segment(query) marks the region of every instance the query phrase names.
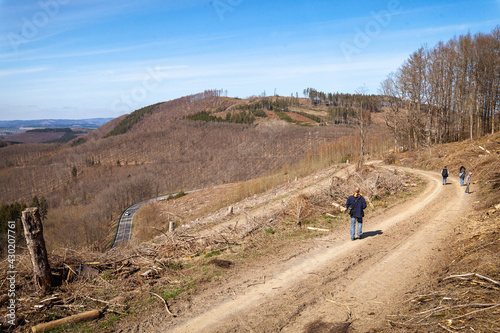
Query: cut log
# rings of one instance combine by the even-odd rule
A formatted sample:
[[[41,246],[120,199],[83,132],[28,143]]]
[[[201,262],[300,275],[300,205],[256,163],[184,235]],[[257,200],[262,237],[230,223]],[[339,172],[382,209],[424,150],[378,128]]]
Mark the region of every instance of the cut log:
[[[307,227],[307,229],[311,230],[315,230],[320,231],[328,232],[331,230],[322,228],[311,227]]]
[[[38,209],[35,207],[33,208],[28,208],[22,212],[22,220],[27,246],[31,259],[33,265],[34,281],[37,288],[45,293],[49,292],[51,288],[51,273],[47,255],[43,233],[43,227]]]
[[[342,212],[345,212],[346,210],[346,208],[345,207],[338,204],[334,202],[331,204]]]
[[[100,314],[100,310],[93,310],[89,311],[75,315],[63,318],[46,323],[39,324],[32,327],[32,333],[44,332],[48,330],[52,329],[68,324],[78,323],[78,322],[97,319]]]

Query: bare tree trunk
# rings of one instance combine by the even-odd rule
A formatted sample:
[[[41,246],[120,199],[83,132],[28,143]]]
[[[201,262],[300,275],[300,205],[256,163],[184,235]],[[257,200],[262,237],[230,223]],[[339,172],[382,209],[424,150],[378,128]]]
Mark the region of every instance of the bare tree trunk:
[[[36,288],[41,289],[44,293],[48,293],[51,288],[51,276],[50,267],[48,261],[47,253],[43,236],[43,228],[39,212],[37,207],[28,208],[22,212],[22,221],[27,245],[31,258],[33,266],[34,280]]]
[[[360,153],[358,163],[358,169],[360,169],[364,162],[365,136],[364,123],[363,116],[362,103],[360,113],[361,115],[360,120],[361,118],[360,127],[360,135],[361,139],[360,146]]]

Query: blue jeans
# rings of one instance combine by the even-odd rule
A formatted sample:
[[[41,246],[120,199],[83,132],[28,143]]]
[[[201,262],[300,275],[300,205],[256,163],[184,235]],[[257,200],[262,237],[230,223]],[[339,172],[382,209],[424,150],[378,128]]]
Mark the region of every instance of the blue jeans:
[[[460,177],[460,186],[463,186],[464,184],[464,179]]]
[[[358,233],[357,231],[358,236],[361,236],[362,234],[362,218],[359,218],[351,217],[351,226],[350,230],[351,238],[355,238],[356,223],[356,219],[358,222]]]
[[[447,182],[447,177],[443,177],[443,184],[446,184]]]

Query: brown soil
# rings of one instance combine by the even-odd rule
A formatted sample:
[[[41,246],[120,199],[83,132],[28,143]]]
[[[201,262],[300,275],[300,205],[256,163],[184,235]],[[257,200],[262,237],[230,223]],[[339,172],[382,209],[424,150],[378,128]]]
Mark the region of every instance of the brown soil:
[[[264,111],[269,118],[278,120],[280,119],[278,115],[273,111],[264,110]]]
[[[315,121],[309,118],[299,114],[291,112],[285,112],[292,120],[302,122],[316,123]]]
[[[244,267],[233,267],[231,272],[189,298],[188,302],[170,300],[170,305],[177,318],[166,318],[161,315],[150,315],[131,327],[123,328],[122,332],[247,332],[363,332],[376,331],[385,325],[387,316],[397,310],[396,306],[408,298],[407,292],[426,282],[429,276],[441,270],[444,265],[443,259],[452,236],[460,232],[466,222],[462,217],[470,209],[474,194],[466,195],[455,178],[451,177],[451,184],[443,186],[439,174],[432,172],[410,170],[427,180],[427,186],[422,193],[398,206],[379,212],[367,213],[364,225],[364,239],[352,242],[349,238],[349,225],[344,225],[323,237],[284,245],[272,254],[246,261]],[[310,178],[318,185],[329,178],[325,173],[324,178],[317,176]],[[313,191],[311,186],[303,191]],[[260,206],[254,210],[265,210]],[[410,169],[397,168],[406,171]]]

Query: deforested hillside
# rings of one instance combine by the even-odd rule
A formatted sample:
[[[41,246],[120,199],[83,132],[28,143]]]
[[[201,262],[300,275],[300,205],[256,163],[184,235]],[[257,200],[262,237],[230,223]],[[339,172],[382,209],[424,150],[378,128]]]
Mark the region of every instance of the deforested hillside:
[[[359,154],[359,140],[353,137],[357,130],[352,124],[324,122],[328,115],[326,106],[311,106],[310,122],[296,121],[285,115],[292,112],[307,116],[309,101],[274,97],[263,100],[244,100],[224,97],[207,92],[145,107],[116,119],[83,137],[66,144],[32,144],[8,146],[1,149],[0,181],[3,185],[0,200],[6,204],[17,202],[29,203],[34,196],[46,198],[50,208],[45,224],[49,233],[49,246],[59,242],[74,247],[84,244],[99,248],[106,247],[109,243],[112,222],[121,211],[133,203],[166,193],[246,180],[274,172],[305,158],[311,164],[315,158],[349,160]],[[366,151],[380,149],[389,141],[378,127],[374,126]],[[202,112],[214,115],[217,121],[192,120],[186,117]],[[280,115],[280,119],[271,119],[255,109],[262,106]],[[342,150],[334,144],[343,139]]]

